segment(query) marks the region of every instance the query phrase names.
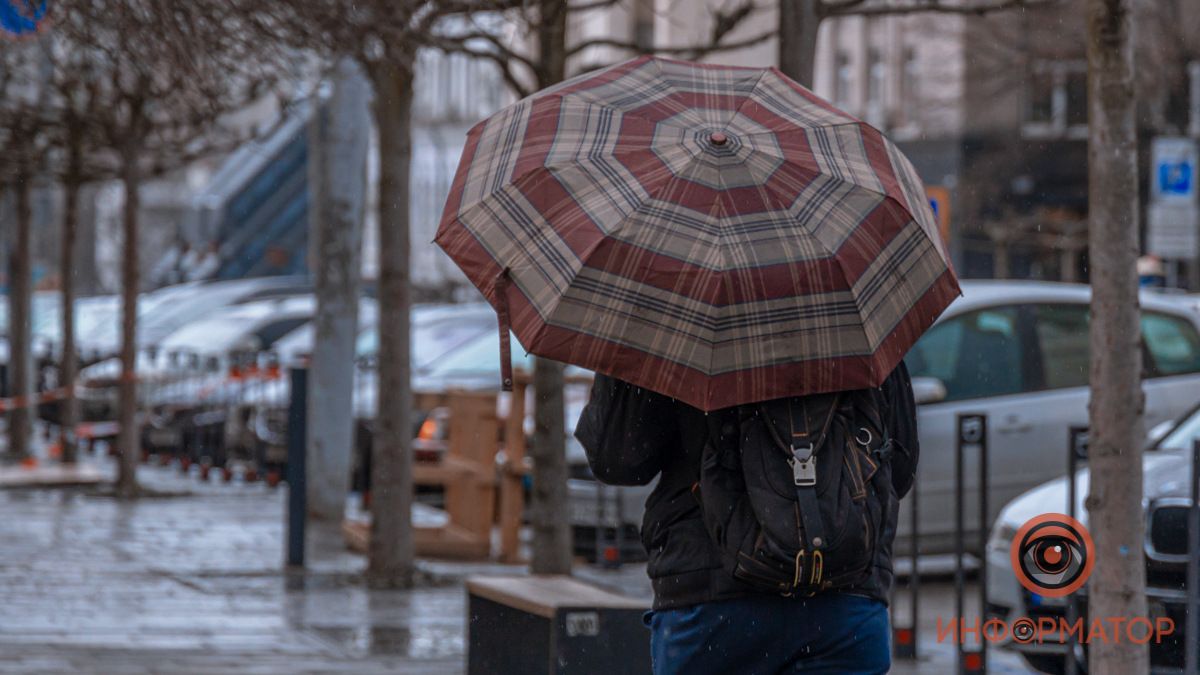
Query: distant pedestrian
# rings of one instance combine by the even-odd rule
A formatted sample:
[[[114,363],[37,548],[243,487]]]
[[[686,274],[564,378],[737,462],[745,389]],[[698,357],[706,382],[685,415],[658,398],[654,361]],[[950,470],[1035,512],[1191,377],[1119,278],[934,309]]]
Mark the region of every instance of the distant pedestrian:
[[[893,578],[892,553],[899,500],[912,486],[919,452],[910,379],[902,362],[878,389],[783,399],[719,410],[708,414],[681,402],[599,374],[576,431],[596,478],[608,484],[633,485],[659,480],[646,504],[642,535],[655,597],[649,615],[654,673],[886,673],[890,666],[889,626],[886,604]]]

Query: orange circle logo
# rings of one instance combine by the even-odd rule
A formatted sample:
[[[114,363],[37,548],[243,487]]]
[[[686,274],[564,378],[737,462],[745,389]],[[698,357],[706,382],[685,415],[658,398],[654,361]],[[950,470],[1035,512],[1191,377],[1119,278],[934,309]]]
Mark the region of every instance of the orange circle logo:
[[[1053,513],[1038,516],[1026,522],[1018,531],[1012,541],[1010,553],[1013,568],[1018,580],[1027,590],[1045,597],[1063,597],[1079,589],[1091,574],[1094,562],[1094,544],[1086,528],[1078,521],[1064,514]]]

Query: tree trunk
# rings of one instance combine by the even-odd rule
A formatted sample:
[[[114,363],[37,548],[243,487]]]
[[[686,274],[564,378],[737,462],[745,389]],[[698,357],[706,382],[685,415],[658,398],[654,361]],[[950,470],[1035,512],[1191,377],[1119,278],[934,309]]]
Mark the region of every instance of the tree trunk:
[[[140,176],[136,152],[126,150],[123,154],[121,178],[125,189],[123,217],[122,300],[121,372],[119,384],[118,409],[119,434],[118,439],[119,465],[116,493],[123,498],[137,497],[138,487],[136,473],[140,452],[140,435],[138,426],[136,365],[138,348],[136,335],[138,294],[140,279],[138,236],[138,219]]]
[[[532,462],[532,489],[530,497],[529,513],[533,534],[531,550],[531,571],[540,574],[570,574],[572,559],[572,543],[569,519],[565,441],[565,419],[562,364],[543,358],[535,358],[533,372],[535,432],[528,451]],[[566,76],[567,11],[562,0],[541,0],[538,30],[539,58],[539,86],[546,87],[561,82]]]
[[[567,3],[562,0],[539,0],[539,21],[536,26],[539,49],[537,75],[539,88],[545,88],[561,82],[566,78],[567,28]]]
[[[1146,615],[1142,496],[1143,393],[1140,380],[1141,368],[1137,263],[1138,250],[1138,185],[1132,43],[1131,0],[1088,0],[1089,119],[1089,261],[1093,294],[1091,308],[1090,493],[1086,502],[1097,561],[1089,583],[1088,610],[1092,617],[1138,617]],[[1123,638],[1120,642],[1091,640],[1089,666],[1092,675],[1134,675],[1148,672],[1148,648]]]
[[[60,438],[61,458],[63,463],[74,463],[77,459],[77,446],[75,430],[79,418],[78,403],[74,388],[77,374],[78,360],[75,331],[74,312],[76,293],[75,275],[76,245],[79,216],[79,200],[82,184],[79,167],[80,161],[78,143],[73,143],[70,151],[68,174],[63,182],[64,204],[60,249],[60,270],[62,301],[61,309],[62,337],[59,386],[64,388],[64,396],[61,400]]]
[[[818,35],[820,23],[823,17],[820,12],[820,0],[781,0],[779,4],[778,60],[780,71],[802,85],[811,89],[814,85],[815,66]]]
[[[412,147],[410,129],[413,77],[410,64],[375,63],[368,66],[375,93],[374,108],[379,137],[378,219],[379,233],[378,244],[379,342],[377,396],[378,406],[371,466],[372,520],[367,576],[375,586],[408,587],[413,583],[414,553],[412,522],[413,487],[412,464],[413,427],[410,358],[410,263],[409,194]]]
[[[563,386],[563,364],[537,357],[534,367],[533,381],[535,396],[535,432],[529,452],[533,463],[532,489],[530,497],[529,516],[533,532],[531,570],[534,574],[569,574],[572,566],[572,533],[570,528],[567,483],[568,476],[565,455],[565,419]]]
[[[29,397],[33,393],[31,342],[31,305],[32,289],[31,266],[31,237],[32,217],[31,202],[32,180],[28,173],[21,173],[15,182],[16,220],[17,229],[15,245],[10,262],[11,268],[11,289],[9,297],[9,341],[10,395],[16,397],[20,403],[9,415],[8,454],[11,459],[22,459],[30,456],[31,425],[33,402]]]
[[[360,280],[363,212],[365,200],[365,176],[370,124],[368,108],[370,89],[354,59],[342,59],[337,66],[327,125],[320,129],[319,182],[311,187],[319,195],[311,229],[317,305],[311,375],[308,396],[307,499],[309,515],[322,522],[341,523],[352,467],[354,440],[353,397]]]

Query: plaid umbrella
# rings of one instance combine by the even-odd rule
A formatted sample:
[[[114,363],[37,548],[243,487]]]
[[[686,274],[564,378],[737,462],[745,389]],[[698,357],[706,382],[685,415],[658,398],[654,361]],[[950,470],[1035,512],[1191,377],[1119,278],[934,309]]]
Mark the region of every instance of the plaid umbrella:
[[[774,69],[728,67],[644,57],[575,78],[515,103],[472,129],[435,239],[494,306],[528,352],[612,375],[707,410],[773,398],[879,385],[960,290],[918,176],[908,160],[879,131],[829,104]]]

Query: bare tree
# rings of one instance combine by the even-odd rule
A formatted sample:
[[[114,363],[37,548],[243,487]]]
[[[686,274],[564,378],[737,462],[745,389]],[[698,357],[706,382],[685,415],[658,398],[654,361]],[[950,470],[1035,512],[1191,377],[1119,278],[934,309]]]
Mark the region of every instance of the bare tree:
[[[378,213],[379,233],[378,260],[379,337],[377,406],[371,462],[372,517],[367,576],[373,585],[403,587],[412,585],[415,566],[412,530],[413,478],[412,474],[413,406],[410,358],[410,310],[411,306],[409,210],[410,168],[412,152],[411,111],[417,49],[439,41],[436,31],[443,18],[501,7],[506,0],[408,0],[397,2],[390,0],[326,0],[275,4],[270,12],[257,12],[256,31],[268,39],[333,58],[350,57],[360,62],[372,87],[374,116],[379,138]],[[252,16],[259,3],[249,3],[243,10]]]
[[[1138,179],[1135,87],[1133,60],[1133,2],[1129,0],[1088,0],[1089,201],[1089,251],[1092,287],[1091,316],[1090,414],[1090,490],[1086,504],[1098,556],[1088,589],[1089,614],[1094,617],[1146,616],[1145,567],[1142,552],[1144,525],[1142,517],[1142,454],[1144,394],[1141,385],[1142,362],[1136,260],[1138,253]],[[1089,671],[1103,675],[1134,675],[1148,672],[1148,648],[1129,640],[1113,641],[1099,640],[1090,642]]]
[[[32,215],[31,194],[44,158],[46,119],[42,112],[45,90],[38,78],[37,59],[38,45],[30,42],[8,42],[0,52],[0,187],[10,190],[15,204],[15,234],[9,254],[9,385],[17,404],[9,413],[7,453],[11,459],[23,459],[30,456],[33,401],[29,398],[33,391],[31,340],[32,259],[31,242]]]
[[[57,178],[63,193],[63,207],[60,238],[61,332],[58,385],[63,389],[59,415],[61,459],[63,463],[74,463],[77,459],[76,427],[79,421],[79,408],[75,388],[79,364],[75,325],[76,270],[81,192],[87,183],[111,177],[102,160],[97,165],[98,140],[89,119],[102,112],[96,107],[103,103],[92,62],[85,51],[54,47],[55,40],[51,37],[42,51],[50,70],[47,86],[51,94],[46,111],[52,116],[50,142],[53,152],[46,169]]]
[[[120,465],[117,484],[118,495],[129,497],[137,495],[136,468],[140,454],[137,412],[137,305],[140,286],[139,235],[139,189],[145,179],[236,144],[238,136],[222,124],[227,115],[258,99],[281,72],[277,62],[246,36],[241,19],[226,3],[199,1],[100,0],[93,2],[78,1],[64,4],[54,35],[64,42],[60,48],[83,55],[91,68],[97,103],[87,118],[107,159],[107,167],[123,184],[122,340],[118,408]]]

